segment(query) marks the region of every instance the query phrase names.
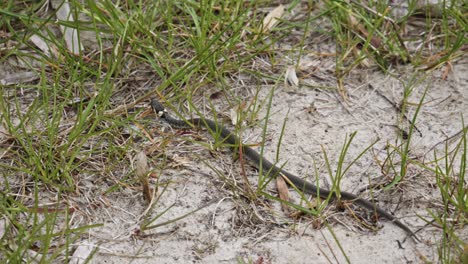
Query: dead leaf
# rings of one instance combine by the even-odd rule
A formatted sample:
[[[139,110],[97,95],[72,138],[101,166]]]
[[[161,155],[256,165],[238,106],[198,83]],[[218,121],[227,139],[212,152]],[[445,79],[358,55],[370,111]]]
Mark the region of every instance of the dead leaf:
[[[83,46],[79,40],[78,33],[77,29],[64,26],[61,25],[60,27],[69,51],[77,56],[83,48]],[[56,15],[59,20],[70,22],[74,22],[74,18],[68,0],[63,1],[65,2],[60,1]],[[57,8],[57,1],[53,1],[54,8]]]
[[[57,57],[58,52],[57,51],[54,47],[49,46],[49,43],[44,40],[43,38],[36,34],[34,34],[28,39],[37,47],[48,57],[50,57],[52,53],[54,57]]]
[[[80,244],[76,249],[69,261],[68,263],[73,264],[78,264],[87,263],[87,261],[86,261],[91,255],[96,246],[93,244]]]
[[[290,200],[289,195],[289,190],[285,181],[283,178],[284,177],[277,177],[276,179],[276,183],[279,196],[280,199],[285,201],[289,201]],[[288,206],[284,203],[281,203],[281,206],[284,213],[289,214],[290,210]]]
[[[237,125],[239,121],[239,117],[238,113],[235,109],[231,108],[230,111],[230,116],[232,125],[236,126]]]
[[[143,195],[144,197],[148,202],[152,200],[152,194],[151,189],[149,186],[148,175],[149,177],[149,169],[146,154],[142,151],[140,151],[135,157],[135,172],[142,185],[143,189]]]
[[[281,18],[284,13],[284,7],[283,5],[279,5],[279,6],[272,10],[264,19],[261,27],[260,32],[265,33],[269,31],[275,26],[277,25],[279,21],[278,19]]]
[[[297,88],[299,85],[299,80],[297,76],[296,71],[294,66],[289,66],[286,71],[285,78],[285,85],[286,87]]]
[[[369,37],[369,33],[351,13],[348,17],[348,22],[352,27],[355,30],[359,32],[357,33],[361,33],[361,36],[360,37],[364,40],[368,38]],[[370,40],[370,44],[376,49],[378,49],[382,47],[382,45],[383,41],[380,39],[376,37],[372,36]]]
[[[33,81],[39,79],[39,75],[34,72],[20,72],[16,73],[8,74],[6,76],[0,77],[0,85],[8,85],[24,83],[32,82]]]

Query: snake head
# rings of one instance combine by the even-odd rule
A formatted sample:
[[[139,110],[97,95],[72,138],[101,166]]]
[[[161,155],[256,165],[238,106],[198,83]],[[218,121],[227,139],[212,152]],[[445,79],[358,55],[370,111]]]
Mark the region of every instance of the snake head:
[[[164,117],[166,110],[164,106],[156,99],[152,99],[151,102],[151,106],[155,112],[160,118]]]

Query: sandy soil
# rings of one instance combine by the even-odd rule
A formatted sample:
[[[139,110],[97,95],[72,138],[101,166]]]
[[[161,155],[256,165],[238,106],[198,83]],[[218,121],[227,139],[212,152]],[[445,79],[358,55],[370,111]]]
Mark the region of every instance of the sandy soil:
[[[297,219],[286,217],[276,202],[263,200],[264,204],[251,204],[230,189],[210,167],[214,167],[227,177],[241,182],[240,163],[232,160],[229,152],[208,151],[203,147],[184,140],[185,136],[173,138],[178,148],[165,150],[169,158],[168,165],[177,167],[158,172],[160,180],[172,182],[154,208],[152,215],[157,215],[172,205],[171,209],[156,221],[160,223],[183,215],[210,202],[214,203],[181,220],[138,236],[134,235],[146,206],[139,192],[126,190],[107,196],[109,205],[93,211],[94,223],[103,223],[102,228],[93,229],[85,243],[99,245],[100,250],[93,259],[93,263],[120,263],[124,261],[135,263],[234,263],[241,260],[257,263],[312,263],[347,262],[328,228],[314,229],[314,218],[304,216]],[[377,143],[351,169],[342,183],[342,190],[357,193],[372,183],[392,180],[382,176],[381,168],[375,164],[387,156],[386,145],[395,143],[399,132],[394,126],[399,115],[395,108],[387,100],[398,103],[402,96],[402,82],[376,71],[366,71],[351,79],[346,85],[349,96],[345,103],[336,93],[302,87],[292,91],[280,86],[275,90],[268,124],[265,154],[270,160],[274,160],[283,124],[287,120],[280,151],[280,164],[286,163],[285,169],[314,181],[314,163],[318,169],[321,183],[326,187],[330,180],[327,175],[321,146],[325,149],[332,164],[336,164],[346,136],[354,131],[358,132],[348,153],[348,161],[378,139]],[[439,210],[437,191],[434,187],[435,180],[416,166],[409,166],[407,179],[393,191],[374,190],[374,195],[382,207],[394,213],[414,230],[419,230],[421,244],[405,238],[404,232],[382,218],[377,225],[380,229],[373,232],[363,228],[348,212],[331,207],[324,213],[344,252],[352,263],[373,263],[377,260],[383,263],[420,263],[426,259],[436,261],[437,255],[436,244],[440,238],[440,229],[426,225],[419,217],[430,219],[428,210]],[[421,77],[421,82],[415,86],[411,99],[416,104],[427,87],[427,94],[416,124],[418,130],[411,144],[411,156],[421,161],[433,159],[433,146],[461,130],[461,118],[468,119],[467,94],[467,59],[457,62],[447,81],[441,80],[441,71]],[[249,142],[259,142],[261,138],[261,127],[244,131],[244,138]],[[263,85],[260,89],[260,97],[266,101],[273,86]],[[250,184],[257,185],[256,171],[248,169]],[[206,132],[200,132],[204,140],[212,140]],[[411,119],[416,108],[410,108],[407,116]],[[262,118],[266,112],[264,108],[257,117]],[[404,79],[405,69],[397,73]],[[219,111],[230,112],[227,108],[220,107]],[[466,229],[457,233],[468,234]],[[168,134],[178,133],[166,129]],[[358,212],[365,217],[367,212]],[[435,148],[439,152],[442,144]],[[368,198],[369,192],[362,194]]]
[[[393,174],[384,175],[381,165],[388,156],[389,145],[401,144],[400,130],[394,125],[400,124],[403,130],[408,131],[409,124],[395,107],[403,97],[404,86],[414,82],[410,101],[415,104],[404,113],[411,120],[425,90],[427,94],[416,122],[417,130],[411,140],[411,158],[421,162],[434,160],[434,152],[442,154],[445,140],[462,129],[462,118],[468,121],[468,57],[455,62],[446,80],[442,79],[444,68],[424,75],[402,65],[392,70],[392,76],[384,74],[375,67],[355,69],[346,79],[344,96],[322,87],[337,87],[333,78],[334,58],[324,58],[307,55],[301,59],[302,68],[315,71],[313,75],[300,75],[300,87],[289,88],[281,84],[261,83],[247,76],[232,82],[232,92],[249,103],[258,90],[259,102],[268,102],[273,88],[272,106],[268,117],[265,103],[253,120],[260,121],[241,131],[244,142],[257,143],[262,141],[262,120],[266,117],[268,121],[264,154],[269,160],[275,160],[280,139],[279,163],[287,170],[314,182],[317,169],[321,186],[329,186],[330,182],[323,152],[325,151],[334,170],[345,140],[352,132],[358,132],[349,149],[346,160],[346,165],[367,147],[376,142],[350,169],[342,181],[341,189],[368,198],[372,195],[379,205],[397,216],[419,235],[422,242],[416,243],[400,229],[383,218],[373,223],[371,214],[358,208],[342,209],[330,204],[323,213],[327,226],[312,216],[290,217],[283,212],[278,202],[261,198],[254,204],[226,183],[230,182],[242,187],[241,162],[234,160],[227,150],[208,150],[207,146],[197,142],[212,142],[210,135],[205,131],[185,132],[173,130],[157,122],[150,122],[155,142],[143,141],[140,147],[147,153],[150,165],[154,170],[153,187],[159,180],[158,201],[150,208],[144,200],[138,186],[104,194],[116,181],[110,178],[122,175],[81,175],[76,196],[70,194],[68,199],[81,207],[71,215],[74,225],[99,224],[103,226],[91,229],[75,246],[82,251],[98,249],[90,263],[346,263],[345,255],[353,263],[410,263],[437,261],[437,246],[441,237],[440,229],[425,223],[424,219],[432,220],[428,211],[440,212],[442,208],[434,177],[414,164],[409,166],[406,180],[388,192],[376,187],[369,193],[369,184],[389,183]],[[164,223],[200,208],[201,209],[180,220],[142,233],[139,227],[147,215],[153,218],[161,214],[153,224]],[[229,117],[232,110],[221,97],[212,102],[220,116]],[[213,88],[194,98],[194,104],[210,115],[204,100],[217,88]],[[318,41],[310,44],[310,49],[319,52],[334,51],[330,44]],[[246,170],[251,185],[256,187],[259,178],[256,170],[247,165]],[[468,239],[468,228],[456,231],[464,240]],[[260,72],[266,58],[256,58]],[[273,196],[277,192],[273,183],[267,188]],[[365,221],[376,230],[367,229],[360,221]],[[286,72],[289,63],[285,63],[279,72]],[[230,118],[223,118],[225,124],[230,125]],[[298,196],[292,193],[294,201],[299,202]],[[167,147],[162,143],[167,140],[171,141]],[[395,156],[394,161],[397,165],[400,159]]]

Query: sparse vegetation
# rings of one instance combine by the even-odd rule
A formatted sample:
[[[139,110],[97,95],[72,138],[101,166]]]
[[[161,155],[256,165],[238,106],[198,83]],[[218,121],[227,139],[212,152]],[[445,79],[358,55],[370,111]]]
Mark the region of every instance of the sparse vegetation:
[[[181,118],[197,115],[207,115],[224,124],[228,123],[225,111],[230,108],[235,131],[241,135],[251,127],[263,129],[262,140],[245,142],[261,145],[270,140],[268,125],[271,117],[281,114],[272,110],[273,92],[261,95],[262,85],[282,87],[283,83],[294,86],[294,81],[283,73],[291,65],[305,88],[301,93],[332,93],[345,105],[354,94],[345,84],[352,74],[361,71],[379,71],[401,81],[401,102],[395,102],[400,116],[393,125],[408,133],[389,144],[384,158],[374,156],[386,179],[383,190],[402,193],[398,186],[415,184],[415,169],[439,197],[425,197],[424,207],[428,214],[419,218],[436,230],[437,243],[437,256],[427,256],[427,262],[464,263],[468,237],[460,232],[468,225],[467,144],[467,127],[463,124],[451,124],[461,131],[452,138],[437,138],[446,149],[431,149],[432,158],[417,156],[414,146],[418,121],[426,105],[436,99],[429,97],[431,86],[423,85],[432,73],[446,80],[457,61],[466,57],[466,3],[457,0],[426,7],[417,6],[418,1],[409,1],[400,16],[392,12],[400,8],[389,7],[386,1],[292,1],[284,7],[273,1],[219,1],[215,0],[183,1],[25,1],[8,0],[0,3],[0,170],[2,177],[0,188],[0,262],[12,263],[31,262],[51,263],[69,261],[79,241],[104,224],[90,220],[91,210],[108,205],[107,201],[90,198],[91,194],[113,195],[141,189],[131,158],[142,149],[149,157],[152,170],[147,173],[153,189],[159,188],[148,210],[135,217],[139,230],[128,231],[137,237],[145,231],[169,225],[206,207],[211,201],[190,209],[191,214],[179,213],[171,219],[160,219],[173,205],[157,209],[169,186],[177,184],[170,180],[152,179],[170,169],[171,163],[185,163],[172,154],[182,140],[194,143],[200,149],[217,149],[223,145],[214,133],[214,144],[205,144],[190,136],[164,132],[155,126],[155,116],[148,117],[147,101],[152,97],[158,96]],[[260,172],[252,194],[247,187],[246,175],[233,178],[206,162],[237,204],[246,211],[242,204],[254,205],[275,215],[267,202],[281,200],[265,188],[271,179],[266,172]],[[324,146],[325,170],[332,182],[330,187],[338,192],[351,165],[358,166],[360,159],[375,142],[370,140],[366,146],[353,146],[354,133],[343,132],[340,142],[346,141],[339,156],[331,162]],[[282,201],[304,214],[319,220],[321,227],[330,217],[323,204],[310,200],[298,191],[300,202]],[[290,121],[284,120],[283,127],[273,137],[280,137],[276,150],[281,156],[284,152],[283,135]],[[340,253],[349,261],[341,241],[333,235]],[[347,153],[351,147],[363,152],[349,160]],[[317,163],[310,179],[320,184]],[[73,213],[78,211],[86,212],[79,219]],[[304,61],[306,56],[314,56],[312,63]]]

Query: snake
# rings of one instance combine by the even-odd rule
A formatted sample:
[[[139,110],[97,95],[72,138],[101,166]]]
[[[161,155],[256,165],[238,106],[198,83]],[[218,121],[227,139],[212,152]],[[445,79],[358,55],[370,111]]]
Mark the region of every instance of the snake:
[[[362,198],[352,193],[341,191],[337,195],[336,191],[327,190],[323,188],[319,188],[315,185],[275,165],[252,148],[245,144],[239,144],[241,139],[227,128],[210,119],[202,118],[195,118],[184,120],[172,118],[162,103],[157,99],[152,99],[150,104],[152,109],[158,116],[162,120],[167,123],[172,127],[178,129],[206,129],[218,132],[220,136],[220,140],[230,146],[238,146],[242,148],[243,155],[249,159],[253,163],[255,167],[262,169],[275,177],[281,175],[286,178],[288,183],[298,189],[308,194],[318,196],[323,199],[327,199],[330,195],[332,199],[344,200],[371,211],[391,222],[406,232],[408,236],[413,237],[416,241],[420,241],[414,232],[406,225],[394,216],[367,199]]]

